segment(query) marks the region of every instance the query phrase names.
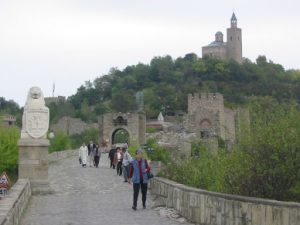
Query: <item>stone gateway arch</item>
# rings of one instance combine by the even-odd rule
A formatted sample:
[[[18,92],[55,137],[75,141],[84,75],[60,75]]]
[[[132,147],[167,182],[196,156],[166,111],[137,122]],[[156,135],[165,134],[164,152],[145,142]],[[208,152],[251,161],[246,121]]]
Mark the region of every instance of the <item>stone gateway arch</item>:
[[[106,147],[110,149],[114,141],[115,135],[118,131],[123,131],[128,133],[128,139],[129,145],[142,145],[146,142],[145,138],[146,130],[146,117],[144,113],[107,113],[99,118],[100,142],[101,143],[105,143]]]

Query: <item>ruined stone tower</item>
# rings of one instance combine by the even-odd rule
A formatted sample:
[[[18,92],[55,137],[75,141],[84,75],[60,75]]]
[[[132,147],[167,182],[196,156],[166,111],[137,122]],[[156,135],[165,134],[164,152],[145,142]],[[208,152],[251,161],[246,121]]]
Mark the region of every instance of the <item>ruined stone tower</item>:
[[[203,93],[199,94],[195,93],[196,94],[188,94],[188,114],[189,126],[187,130],[197,133],[200,137],[205,139],[216,136],[220,137],[224,140],[226,139],[225,128],[225,123],[224,100],[222,95],[218,93]]]
[[[186,130],[190,133],[194,133],[200,140],[211,145],[213,140],[217,140],[216,144],[218,144],[218,140],[222,139],[226,144],[229,149],[237,140],[237,137],[241,130],[242,125],[250,124],[249,117],[249,110],[241,108],[231,109],[224,106],[224,99],[222,94],[218,93],[195,93],[188,95],[188,112],[186,116],[184,125]],[[214,147],[216,150],[217,146]]]

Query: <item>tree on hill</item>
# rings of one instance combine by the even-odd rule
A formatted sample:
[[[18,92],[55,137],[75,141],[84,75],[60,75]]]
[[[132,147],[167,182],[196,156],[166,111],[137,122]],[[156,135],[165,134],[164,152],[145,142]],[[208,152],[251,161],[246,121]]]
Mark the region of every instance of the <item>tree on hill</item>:
[[[255,63],[246,59],[242,65],[232,60],[226,61],[210,57],[199,58],[196,54],[191,53],[173,60],[172,56],[154,57],[149,64],[140,64],[129,66],[122,70],[113,67],[108,74],[97,78],[92,82],[90,81],[81,86],[74,95],[69,98],[69,102],[73,105],[76,111],[80,111],[82,102],[86,101],[88,106],[95,115],[99,115],[111,111],[130,111],[134,110],[135,106],[134,96],[136,92],[144,91],[145,109],[147,116],[154,117],[161,111],[165,113],[173,113],[177,111],[187,110],[187,94],[195,92],[219,92],[223,94],[228,105],[238,105],[245,104],[250,96],[272,96],[280,102],[300,101],[300,72],[297,70],[286,70],[280,65],[267,60],[266,56],[259,56]]]

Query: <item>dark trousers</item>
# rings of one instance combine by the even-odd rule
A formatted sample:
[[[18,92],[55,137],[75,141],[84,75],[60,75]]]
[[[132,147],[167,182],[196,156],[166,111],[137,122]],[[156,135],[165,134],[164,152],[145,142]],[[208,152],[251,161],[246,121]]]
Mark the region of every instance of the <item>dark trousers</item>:
[[[94,158],[95,166],[98,168],[100,157],[99,156],[95,156]]]
[[[127,183],[130,173],[130,165],[126,165],[128,166],[123,166],[123,171],[124,181],[126,181]]]
[[[139,194],[139,190],[141,189],[142,195],[142,200],[143,206],[146,206],[146,202],[147,194],[148,185],[147,183],[143,183],[143,181],[139,182],[141,183],[134,183],[133,186],[134,191],[133,198],[133,206],[136,207],[137,207],[137,203]]]
[[[115,166],[113,162],[113,159],[110,159],[110,168],[116,169],[115,168]]]
[[[118,161],[117,168],[117,175],[121,176],[122,174],[122,161],[120,161],[119,163]]]

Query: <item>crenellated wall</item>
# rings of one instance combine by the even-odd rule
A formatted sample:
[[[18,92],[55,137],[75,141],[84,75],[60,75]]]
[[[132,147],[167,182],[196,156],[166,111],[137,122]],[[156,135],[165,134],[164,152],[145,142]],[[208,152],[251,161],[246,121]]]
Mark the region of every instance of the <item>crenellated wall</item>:
[[[151,179],[151,194],[156,197],[156,206],[164,206],[175,209],[184,217],[193,223],[204,225],[300,225],[300,203],[285,202],[232,195],[220,193],[211,192],[186,186],[163,178],[156,178]]]

